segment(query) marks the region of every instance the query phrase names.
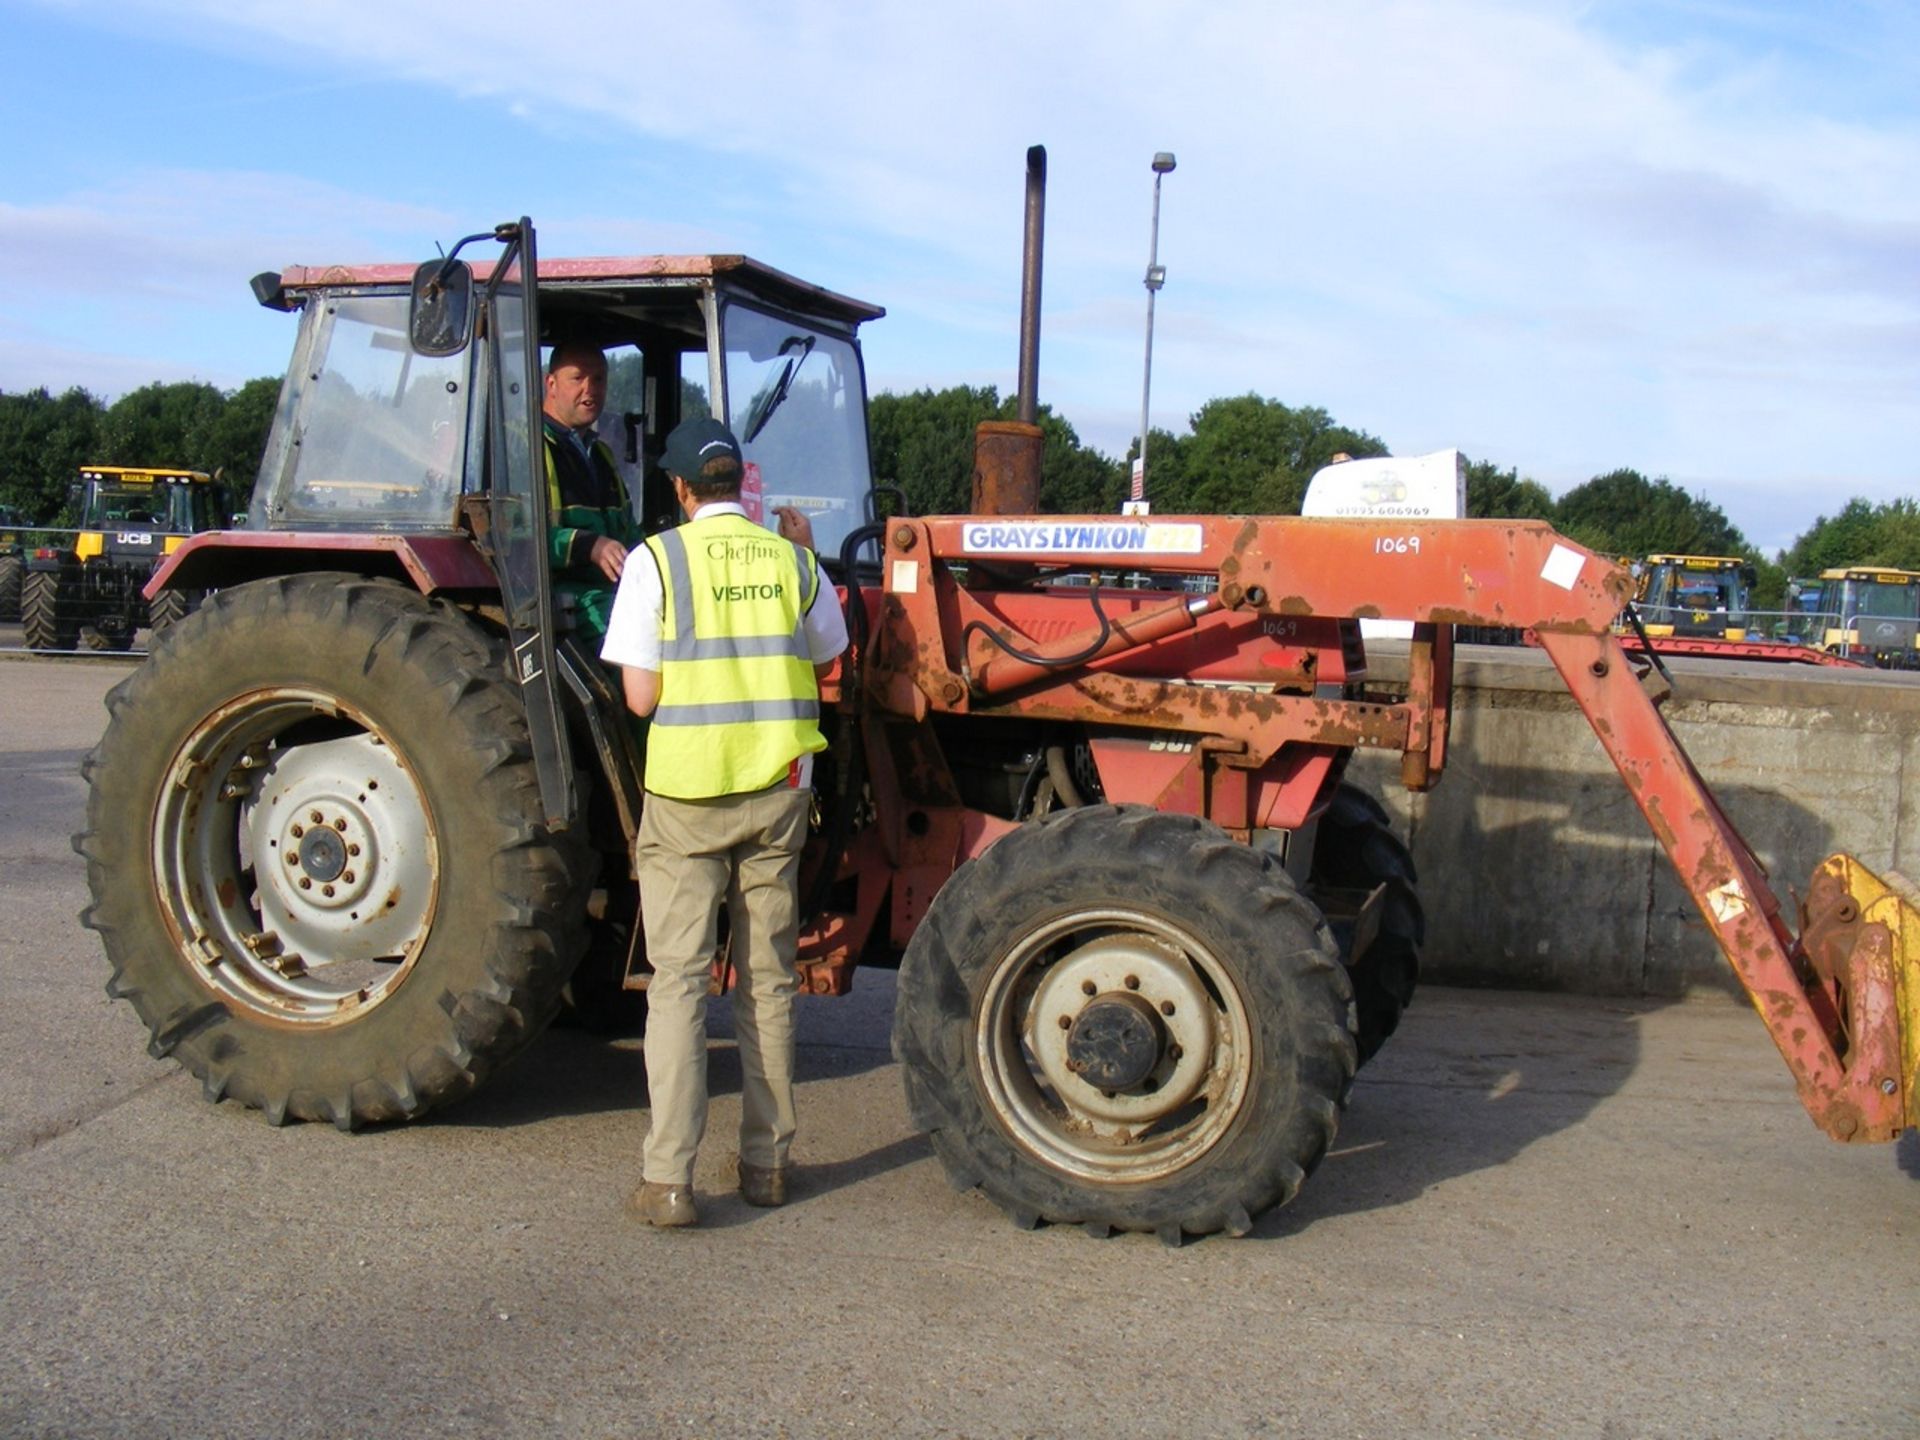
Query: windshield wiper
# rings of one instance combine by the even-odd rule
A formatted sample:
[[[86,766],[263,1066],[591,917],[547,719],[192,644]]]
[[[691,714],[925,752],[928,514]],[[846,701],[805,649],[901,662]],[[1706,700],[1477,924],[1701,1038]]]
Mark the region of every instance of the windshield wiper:
[[[764,428],[788,394],[799,369],[815,346],[816,336],[789,335],[779,346],[778,355],[789,355],[798,348],[798,355],[788,359],[778,376],[771,385],[761,390],[749,407],[742,444],[751,443]]]

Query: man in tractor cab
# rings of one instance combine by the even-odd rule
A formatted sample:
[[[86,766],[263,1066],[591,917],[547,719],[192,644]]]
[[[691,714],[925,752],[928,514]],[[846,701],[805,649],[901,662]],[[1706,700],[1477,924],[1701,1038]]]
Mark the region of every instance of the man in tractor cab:
[[[590,654],[605,635],[614,593],[631,547],[639,542],[640,530],[609,448],[593,429],[607,398],[608,362],[598,347],[562,340],[552,348],[545,379],[544,414],[545,467],[549,491],[550,561],[556,596],[573,614],[575,629]]]
[[[844,615],[810,548],[812,527],[800,512],[780,506],[778,536],[749,518],[739,499],[744,470],[739,444],[723,423],[704,418],[683,423],[669,435],[662,463],[688,523],[651,537],[624,569],[601,658],[621,666],[629,709],[651,719],[636,857],[647,958],[652,966],[644,1049],[652,1123],[644,1148],[643,1180],[628,1205],[648,1225],[674,1227],[697,1224],[691,1177],[707,1111],[705,1009],[720,906],[729,912],[728,958],[738,974],[732,1008],[743,1075],[737,1181],[746,1202],[762,1207],[785,1203],[794,1130],[793,1047],[798,864],[808,830],[814,754],[823,749],[818,682],[848,643]]]

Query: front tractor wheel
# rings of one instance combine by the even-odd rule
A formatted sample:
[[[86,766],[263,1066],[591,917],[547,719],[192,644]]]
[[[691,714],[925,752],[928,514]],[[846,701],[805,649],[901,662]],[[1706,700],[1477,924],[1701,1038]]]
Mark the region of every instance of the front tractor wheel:
[[[1076,807],[1024,826],[960,869],[935,899],[902,960],[894,1039],[911,1110],[958,1188],[979,1187],[1020,1223],[1077,1222],[1096,1232],[1151,1229],[1172,1243],[1183,1234],[1243,1233],[1259,1213],[1291,1198],[1329,1146],[1356,1066],[1351,990],[1325,924],[1276,863],[1198,819],[1135,807]]]
[[[87,860],[93,902],[83,919],[100,933],[112,967],[109,993],[131,1000],[150,1030],[152,1054],[175,1057],[202,1080],[209,1098],[231,1097],[282,1119],[328,1119],[340,1126],[413,1117],[470,1092],[550,1018],[580,944],[582,858],[573,842],[544,829],[523,708],[500,667],[499,648],[461,611],[391,583],[341,575],[302,575],[224,590],[157,639],[151,659],[108,696],[109,728],[87,763],[89,828],[75,843]]]

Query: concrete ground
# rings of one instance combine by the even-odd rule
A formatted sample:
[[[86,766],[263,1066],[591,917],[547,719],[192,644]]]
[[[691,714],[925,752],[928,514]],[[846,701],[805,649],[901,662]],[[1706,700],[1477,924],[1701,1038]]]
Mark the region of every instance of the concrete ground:
[[[707,1222],[694,1233],[650,1233],[621,1215],[646,1119],[639,1045],[553,1030],[482,1094],[431,1123],[350,1136],[312,1125],[276,1130],[148,1057],[132,1010],[105,997],[99,945],[77,922],[85,876],[67,841],[82,819],[78,761],[101,727],[100,697],[126,665],[23,659],[0,662],[0,965],[13,996],[0,1029],[0,1434],[58,1436],[1244,1436],[1888,1436],[1920,1434],[1920,1147],[1841,1148],[1812,1129],[1762,1028],[1743,1006],[1716,997],[1669,1005],[1429,988],[1357,1085],[1335,1149],[1294,1205],[1262,1218],[1250,1237],[1165,1248],[1152,1237],[1016,1230],[978,1196],[955,1194],[908,1123],[887,1041],[893,977],[863,971],[853,998],[803,1002],[801,1195],[784,1211],[751,1211],[726,1191],[739,1074],[720,1008],[711,1135],[697,1176]]]

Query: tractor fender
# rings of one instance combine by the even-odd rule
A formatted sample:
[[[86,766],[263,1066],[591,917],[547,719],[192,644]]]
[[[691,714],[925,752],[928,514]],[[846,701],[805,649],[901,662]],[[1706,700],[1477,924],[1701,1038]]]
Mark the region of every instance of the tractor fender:
[[[463,533],[405,535],[369,532],[251,531],[212,531],[191,537],[163,560],[142,590],[148,600],[167,590],[209,590],[274,576],[319,570],[344,571],[399,580],[429,595],[448,592],[497,592],[498,584],[494,571],[472,539]]]

